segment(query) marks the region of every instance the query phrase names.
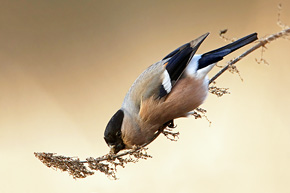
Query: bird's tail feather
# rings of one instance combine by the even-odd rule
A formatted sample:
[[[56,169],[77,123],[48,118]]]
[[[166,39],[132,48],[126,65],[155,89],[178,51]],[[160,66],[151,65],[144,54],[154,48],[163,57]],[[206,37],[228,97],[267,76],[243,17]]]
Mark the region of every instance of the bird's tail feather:
[[[209,65],[217,62],[223,59],[223,57],[240,48],[258,39],[257,37],[257,33],[253,33],[251,34],[246,36],[234,42],[220,48],[213,50],[202,55],[201,59],[199,61],[199,69],[200,69]]]

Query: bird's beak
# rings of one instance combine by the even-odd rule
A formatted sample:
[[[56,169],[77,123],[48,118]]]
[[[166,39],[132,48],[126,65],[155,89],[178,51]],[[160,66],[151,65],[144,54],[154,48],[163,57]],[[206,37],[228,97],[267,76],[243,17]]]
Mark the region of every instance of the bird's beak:
[[[116,154],[123,149],[125,149],[121,147],[123,146],[117,145],[111,145],[109,146],[110,150],[111,155],[112,154]]]
[[[113,145],[109,145],[110,150],[110,154],[116,154],[117,152],[116,153],[116,148],[115,147],[117,146]]]

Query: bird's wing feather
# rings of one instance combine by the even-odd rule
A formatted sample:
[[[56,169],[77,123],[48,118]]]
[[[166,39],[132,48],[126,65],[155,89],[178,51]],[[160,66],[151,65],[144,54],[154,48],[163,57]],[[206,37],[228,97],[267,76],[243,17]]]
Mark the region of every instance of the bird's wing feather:
[[[163,74],[165,70],[164,65],[164,63],[168,60],[162,60],[152,65],[143,72],[135,81],[131,87],[126,95],[122,105],[122,107],[130,112],[134,112],[138,113],[140,109],[142,99],[143,101],[145,100],[152,96],[156,95],[156,98],[159,94],[160,85],[162,85],[164,75]]]
[[[153,96],[158,100],[169,94],[174,85],[182,75],[188,63],[193,56],[200,45],[209,33],[206,33],[198,38],[180,47],[172,52],[160,61],[152,65],[143,72],[135,81],[128,92],[123,102],[122,107],[130,112],[138,113],[140,110],[142,101],[144,101],[149,98]]]
[[[160,88],[159,94],[159,98],[161,98],[169,94],[171,90],[182,75],[185,69],[197,50],[202,42],[207,37],[209,33],[206,33],[198,38],[188,43],[187,43],[176,49],[166,56],[163,60],[168,60],[164,65],[166,69],[164,73],[164,79]]]

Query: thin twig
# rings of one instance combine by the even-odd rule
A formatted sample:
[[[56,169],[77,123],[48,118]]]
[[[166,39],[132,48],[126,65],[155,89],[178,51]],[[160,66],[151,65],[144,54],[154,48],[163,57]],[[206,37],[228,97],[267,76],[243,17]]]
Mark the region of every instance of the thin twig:
[[[259,43],[254,46],[239,56],[233,60],[232,60],[224,67],[214,76],[210,79],[209,84],[210,84],[213,82],[222,74],[232,65],[233,65],[239,61],[243,58],[257,49],[264,46],[269,43],[273,41],[274,40],[278,39],[278,38],[286,36],[290,34],[290,28],[287,28],[275,34],[270,35],[267,37],[261,40],[259,40]]]
[[[37,152],[34,152],[35,157],[36,157],[44,164],[48,167],[58,170],[64,171],[69,173],[74,178],[86,178],[86,177],[94,174],[93,170],[98,171],[103,173],[109,177],[115,180],[117,179],[116,173],[117,169],[117,166],[125,167],[125,164],[130,163],[136,163],[140,159],[145,159],[153,157],[148,155],[146,151],[145,147],[156,139],[166,129],[167,125],[164,125],[157,131],[152,139],[147,143],[141,146],[136,147],[130,150],[124,151],[117,154],[112,154],[110,153],[96,158],[90,157],[85,160],[81,161],[78,157],[68,157],[60,155],[56,155],[55,153]],[[170,135],[170,132],[166,134]],[[175,138],[176,136],[179,134],[175,134]]]
[[[109,159],[107,158],[112,159],[114,159],[125,156],[125,155],[129,155],[143,148],[144,148],[151,143],[162,133],[164,128],[163,129],[159,129],[154,135],[152,139],[148,142],[144,144],[141,146],[136,146],[135,148],[125,151],[122,152],[117,154],[110,154],[110,153],[100,157],[96,158],[95,159],[96,162],[99,162],[104,161]],[[82,163],[88,163],[87,159],[86,161],[79,161]]]
[[[84,178],[95,173],[91,170],[99,171],[105,173],[109,177],[117,180],[116,173],[116,167],[118,166],[125,167],[125,164],[131,162],[135,163],[140,159],[146,159],[152,157],[146,153],[145,147],[151,143],[168,127],[172,127],[170,122],[169,125],[165,125],[158,130],[155,134],[153,138],[147,143],[139,147],[136,147],[133,149],[116,154],[108,154],[95,158],[90,157],[85,160],[81,161],[76,157],[67,157],[59,155],[52,153],[34,153],[35,156],[44,164],[48,167],[61,170],[67,172],[75,178]],[[245,52],[235,59],[231,61],[210,80],[209,84],[213,83],[216,79],[233,65],[252,52],[259,48],[264,46],[272,41],[277,39],[281,37],[285,37],[290,34],[290,29],[289,27],[277,33],[269,36],[261,40],[254,46]],[[170,130],[166,130],[165,135],[169,135],[173,136],[173,140],[179,134],[175,133],[170,133]],[[228,93],[227,89],[221,90],[217,90],[213,90],[220,95]],[[202,115],[194,111],[193,115],[196,118],[200,118]],[[129,156],[129,158],[125,158],[124,156]],[[87,167],[83,164],[88,164],[88,167]],[[198,111],[202,113],[205,111],[200,111]]]

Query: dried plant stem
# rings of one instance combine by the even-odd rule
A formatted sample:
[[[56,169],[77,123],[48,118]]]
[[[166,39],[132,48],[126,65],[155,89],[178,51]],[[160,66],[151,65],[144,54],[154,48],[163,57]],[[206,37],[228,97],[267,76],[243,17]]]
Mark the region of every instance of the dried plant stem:
[[[109,154],[96,158],[95,159],[96,162],[99,162],[104,161],[110,159],[114,160],[114,159],[125,156],[125,155],[129,155],[135,152],[144,148],[151,143],[162,133],[164,129],[161,129],[157,131],[154,136],[149,142],[144,144],[141,146],[136,146],[135,148],[125,151],[121,152],[123,153],[113,154]],[[79,161],[82,163],[88,163],[87,159],[86,161]]]
[[[90,157],[85,160],[81,161],[78,157],[68,157],[60,155],[56,155],[55,153],[37,152],[34,152],[35,157],[36,157],[44,164],[48,167],[59,170],[67,172],[74,178],[86,178],[86,177],[94,174],[93,170],[98,171],[103,173],[109,177],[116,180],[117,178],[116,176],[117,166],[125,167],[125,164],[130,163],[135,163],[139,161],[139,159],[144,159],[151,158],[151,156],[147,154],[145,147],[153,141],[162,133],[166,131],[166,135],[173,135],[175,138],[178,134],[167,131],[167,127],[170,125],[165,125],[157,131],[152,139],[147,143],[141,146],[132,149],[127,151],[124,151],[118,154],[112,154],[110,153],[96,158]]]
[[[35,152],[34,154],[40,161],[48,167],[61,170],[67,172],[75,178],[84,178],[90,175],[94,174],[93,170],[101,172],[114,179],[117,179],[116,174],[117,169],[115,168],[118,166],[125,167],[125,164],[130,163],[136,163],[140,159],[146,159],[152,157],[146,153],[145,147],[152,142],[162,133],[168,138],[173,141],[177,138],[179,133],[175,133],[169,128],[174,128],[172,121],[166,125],[164,125],[157,131],[152,139],[147,143],[141,146],[127,151],[121,152],[118,154],[108,154],[95,158],[90,157],[85,160],[81,161],[76,157],[69,157],[53,154],[55,153]],[[285,37],[290,34],[290,29],[289,27],[277,33],[269,36],[261,40],[259,40],[257,44],[242,54],[238,57],[231,61],[210,80],[209,84],[213,83],[217,78],[232,66],[243,58],[257,49],[264,46],[272,41],[282,37]],[[212,86],[210,91],[218,96],[228,93],[227,89],[220,89]],[[198,108],[191,114],[196,118],[200,118],[204,116],[205,110]]]
[[[209,84],[210,84],[213,82],[222,74],[227,70],[229,69],[229,67],[233,65],[239,61],[243,58],[257,49],[261,47],[263,47],[267,44],[273,41],[274,40],[278,39],[278,38],[286,36],[290,34],[290,28],[287,28],[275,34],[269,35],[269,36],[258,41],[258,43],[254,46],[239,56],[233,60],[232,60],[224,67],[214,76],[210,79]]]

